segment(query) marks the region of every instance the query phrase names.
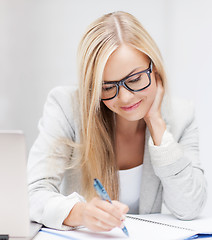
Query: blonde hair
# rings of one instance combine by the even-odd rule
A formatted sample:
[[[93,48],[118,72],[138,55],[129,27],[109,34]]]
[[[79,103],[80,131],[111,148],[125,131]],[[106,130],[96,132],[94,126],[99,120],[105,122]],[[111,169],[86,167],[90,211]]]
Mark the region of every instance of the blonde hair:
[[[79,45],[78,53],[79,79],[79,91],[81,122],[81,134],[80,161],[82,169],[82,189],[84,197],[88,200],[95,196],[93,185],[93,178],[99,178],[105,187],[112,199],[118,199],[119,195],[118,172],[115,156],[114,142],[115,138],[114,134],[115,124],[114,115],[101,101],[102,79],[104,68],[109,57],[122,43],[128,44],[146,54],[153,62],[154,66],[161,78],[164,86],[166,85],[166,77],[160,52],[154,41],[136,18],[128,13],[119,11],[107,14],[94,21],[88,28]]]

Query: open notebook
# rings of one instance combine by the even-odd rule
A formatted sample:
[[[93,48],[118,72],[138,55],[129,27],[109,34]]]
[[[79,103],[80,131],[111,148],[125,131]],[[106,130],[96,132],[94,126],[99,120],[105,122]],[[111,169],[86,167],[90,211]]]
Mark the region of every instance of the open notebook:
[[[109,232],[99,233],[94,233],[85,228],[69,231],[59,231],[46,228],[42,228],[41,232],[38,235],[34,240],[44,239],[45,235],[49,240],[55,239],[56,235],[58,239],[72,239],[76,240],[83,239],[102,239],[100,240],[109,239],[130,239],[159,240],[163,240],[192,239],[204,236],[212,237],[212,218],[200,218],[195,220],[189,221],[181,221],[177,219],[171,215],[167,214],[153,214],[149,215],[128,215],[125,222],[125,226],[127,227],[130,237],[126,237],[122,231],[118,227]]]

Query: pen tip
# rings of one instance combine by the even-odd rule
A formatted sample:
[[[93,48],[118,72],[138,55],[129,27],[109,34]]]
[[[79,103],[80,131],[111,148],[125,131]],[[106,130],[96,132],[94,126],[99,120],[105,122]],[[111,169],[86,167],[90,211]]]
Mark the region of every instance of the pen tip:
[[[122,230],[125,234],[128,238],[129,236],[129,234],[127,228],[124,226],[122,229]]]

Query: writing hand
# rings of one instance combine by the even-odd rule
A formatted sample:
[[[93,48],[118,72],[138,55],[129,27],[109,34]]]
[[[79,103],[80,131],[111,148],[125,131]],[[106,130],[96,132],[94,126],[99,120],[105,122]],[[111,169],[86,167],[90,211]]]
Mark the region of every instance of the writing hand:
[[[74,226],[78,226],[82,225],[93,231],[98,232],[105,231],[109,231],[116,227],[122,227],[123,221],[125,217],[123,216],[129,211],[128,206],[117,201],[112,201],[113,204],[110,203],[99,198],[93,198],[90,202],[84,203],[81,202],[76,204],[73,208],[69,215],[64,222],[65,225]]]

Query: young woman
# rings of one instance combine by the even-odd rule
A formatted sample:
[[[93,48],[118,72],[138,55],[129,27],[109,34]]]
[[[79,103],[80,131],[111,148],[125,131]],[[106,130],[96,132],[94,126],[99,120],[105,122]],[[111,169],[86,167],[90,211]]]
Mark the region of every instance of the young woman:
[[[115,12],[103,16],[90,25],[79,46],[79,87],[57,87],[51,91],[45,104],[43,116],[39,123],[39,135],[30,152],[28,165],[29,173],[29,184],[31,219],[41,223],[48,227],[59,229],[67,229],[83,225],[94,231],[107,231],[113,228],[122,226],[126,213],[148,214],[161,212],[162,202],[179,219],[193,219],[200,213],[206,200],[206,185],[199,159],[198,138],[198,132],[192,104],[188,101],[171,99],[166,95],[167,83],[161,55],[155,43],[136,18],[126,12]],[[98,198],[93,187],[93,178],[98,178],[103,184],[110,196],[115,201],[111,204]]]

